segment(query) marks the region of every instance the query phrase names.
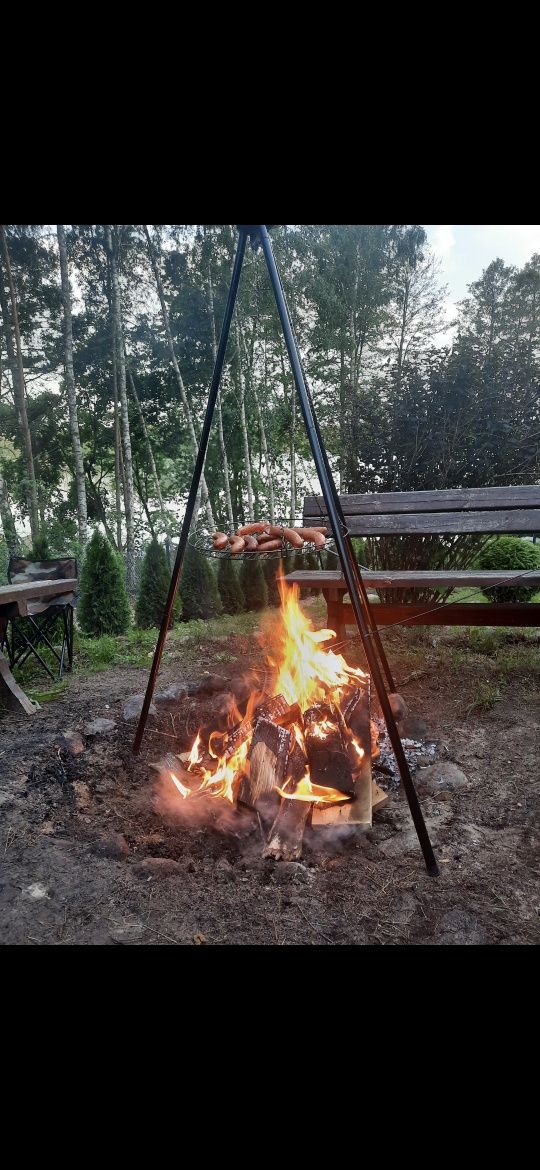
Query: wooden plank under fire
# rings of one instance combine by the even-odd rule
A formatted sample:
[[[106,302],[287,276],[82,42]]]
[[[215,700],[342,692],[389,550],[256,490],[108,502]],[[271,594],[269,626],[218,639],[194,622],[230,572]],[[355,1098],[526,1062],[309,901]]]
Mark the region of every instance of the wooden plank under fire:
[[[355,824],[370,827],[372,823],[374,792],[371,763],[370,690],[370,681],[368,677],[360,688],[350,688],[343,699],[342,714],[355,739],[364,752],[360,769],[356,771],[353,787],[353,800],[343,805],[314,806],[312,822],[314,826],[337,824]],[[381,790],[377,789],[375,799],[379,804],[382,800]],[[336,787],[340,786],[328,780],[329,786]]]

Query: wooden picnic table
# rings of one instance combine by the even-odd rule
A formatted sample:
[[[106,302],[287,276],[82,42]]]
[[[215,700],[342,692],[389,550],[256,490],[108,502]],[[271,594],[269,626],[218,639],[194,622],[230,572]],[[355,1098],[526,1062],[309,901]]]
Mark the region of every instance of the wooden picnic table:
[[[0,646],[8,622],[13,616],[28,616],[28,601],[39,598],[55,597],[74,592],[78,585],[77,578],[45,580],[32,583],[12,584],[0,587]],[[0,649],[0,682],[6,686],[12,698],[16,700],[27,714],[33,714],[38,707],[25,694],[12,675],[8,661]]]

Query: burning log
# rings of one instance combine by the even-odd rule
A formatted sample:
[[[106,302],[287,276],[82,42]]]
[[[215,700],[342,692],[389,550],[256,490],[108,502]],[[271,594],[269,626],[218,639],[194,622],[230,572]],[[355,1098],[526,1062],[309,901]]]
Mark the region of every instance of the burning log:
[[[337,789],[345,794],[354,795],[354,787],[351,764],[340,711],[334,704],[321,702],[315,704],[304,713],[304,733],[312,783],[324,787]]]
[[[288,727],[297,722],[301,728],[302,724],[302,715],[300,707],[298,703],[295,703],[288,708],[282,715],[273,715],[273,721],[280,726],[284,727]]]
[[[374,805],[382,801],[378,788],[375,794],[371,771],[371,752],[370,695],[369,680],[361,687],[347,687],[341,699],[341,714],[346,725],[345,738],[348,757],[352,767],[354,782],[354,798],[349,804],[313,808],[313,826],[340,823],[355,824],[370,827],[372,823],[372,813]],[[350,736],[354,737],[354,743],[350,740]]]
[[[296,860],[301,857],[304,828],[313,805],[307,801],[283,799],[269,835],[269,840],[263,852],[263,857],[289,861]]]
[[[281,694],[267,699],[257,707],[252,718],[243,721],[234,728],[228,736],[223,754],[227,759],[234,755],[243,742],[252,735],[259,719],[264,718],[272,721],[289,710],[289,705]]]
[[[342,713],[346,724],[360,742],[364,748],[370,743],[370,720],[369,697],[366,703],[366,688],[349,688],[341,707]]]
[[[282,786],[288,774],[288,762],[293,740],[293,734],[286,729],[277,725],[269,719],[260,717],[257,722],[252,739],[248,758],[250,763],[249,776],[243,777],[237,796],[238,801],[252,808],[276,805],[278,799],[277,788]]]

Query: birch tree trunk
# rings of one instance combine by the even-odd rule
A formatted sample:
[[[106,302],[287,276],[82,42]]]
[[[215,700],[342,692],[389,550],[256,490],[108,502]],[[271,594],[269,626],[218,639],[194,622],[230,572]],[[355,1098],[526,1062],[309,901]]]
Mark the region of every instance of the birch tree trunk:
[[[0,518],[4,534],[5,541],[10,554],[17,554],[20,550],[20,544],[11,510],[6,484],[0,470]]]
[[[224,481],[227,511],[231,532],[235,531],[230,485],[228,460],[224,437],[221,390],[218,390],[217,401],[218,426],[220,446],[223,464]],[[217,357],[217,346],[215,324],[213,290],[210,265],[208,271],[208,298],[211,329],[212,350],[214,365]]]
[[[126,359],[127,373],[132,396],[135,402],[145,441],[150,467],[155,484],[156,494],[160,510],[164,532],[170,538],[168,522],[161,490],[160,482],[149,434],[147,429],[145,420],[136,389],[131,369]],[[141,495],[141,501],[148,517],[147,507],[145,501]]]
[[[274,521],[274,497],[272,471],[269,455],[265,425],[259,397],[253,372],[253,360],[250,361],[244,336],[242,332],[242,339],[249,372],[248,376],[249,388],[253,395],[259,424],[261,448],[265,463],[268,492],[268,499],[269,517],[272,524]],[[266,388],[266,339],[265,341],[265,390]]]
[[[122,533],[122,499],[123,489],[122,484],[120,419],[118,395],[117,360],[116,331],[112,301],[112,296],[110,305],[111,325],[112,380],[113,384],[114,420],[115,482],[116,533],[116,543],[119,553],[123,548]]]
[[[293,379],[291,387],[291,395],[290,399],[291,415],[290,446],[289,450],[290,456],[290,515],[289,522],[291,527],[294,527],[296,516],[296,478],[295,455],[295,435],[296,413],[296,389]],[[287,397],[287,391],[286,386],[287,378],[282,347],[280,338],[279,345],[283,387],[285,397]]]
[[[111,267],[113,302],[113,315],[115,331],[117,366],[117,375],[120,405],[120,416],[122,440],[122,450],[124,466],[126,533],[126,583],[129,591],[134,589],[135,550],[134,535],[134,497],[133,470],[127,396],[125,354],[122,323],[121,298],[116,259],[112,241],[111,225],[106,225],[107,244],[111,259]]]
[[[57,232],[59,249],[64,319],[65,369],[66,385],[69,409],[70,432],[74,458],[77,492],[79,540],[83,548],[88,539],[87,524],[87,506],[84,464],[79,430],[76,393],[73,362],[73,346],[71,296],[65,230],[63,225],[57,225]]]
[[[246,475],[246,479],[248,502],[248,521],[253,521],[254,517],[253,506],[253,492],[249,444],[245,406],[245,386],[242,369],[240,339],[238,320],[236,315],[235,322],[235,334],[238,374],[241,428],[242,434]]]
[[[143,229],[146,237],[149,255],[156,284],[162,312],[162,318],[171,357],[184,410],[195,460],[198,453],[198,443],[192,416],[177,358],[171,331],[169,317],[159,268],[147,227],[143,224]],[[215,528],[214,519],[207,486],[203,471],[200,482],[200,496],[205,507],[210,527]],[[198,505],[194,512],[194,522],[197,518]]]
[[[12,374],[14,400],[23,449],[27,480],[27,488],[26,493],[32,539],[35,543],[40,533],[37,490],[31,435],[27,416],[24,371],[15,292],[4,226],[0,224],[0,232],[3,256],[10,296],[12,321],[10,321],[2,274],[0,270],[0,296],[7,350]],[[13,345],[12,330],[15,341],[15,349]]]

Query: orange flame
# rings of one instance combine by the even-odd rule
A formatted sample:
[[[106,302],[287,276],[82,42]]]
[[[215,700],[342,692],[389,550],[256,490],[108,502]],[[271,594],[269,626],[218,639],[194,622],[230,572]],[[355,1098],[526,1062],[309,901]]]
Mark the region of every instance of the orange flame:
[[[278,787],[276,788],[281,797],[286,799],[303,801],[313,803],[326,803],[333,804],[339,802],[349,802],[351,797],[339,790],[314,784],[311,782],[308,768],[305,775],[299,782],[293,793]]]
[[[363,671],[349,666],[342,655],[321,645],[337,635],[331,630],[315,630],[310,620],[300,608],[298,586],[286,584],[280,569],[277,579],[281,598],[278,662],[273,690],[275,696],[282,694],[290,705],[297,703],[302,712],[318,701],[329,699],[338,703],[346,686],[361,684],[366,677]],[[199,787],[193,790],[186,788],[171,772],[171,778],[183,799],[195,792],[204,792],[234,802],[241,776],[249,770],[248,754],[251,738],[249,732],[231,755],[227,755],[228,731],[211,733],[206,750],[199,731],[189,754],[188,770],[200,779]],[[282,798],[329,804],[345,801],[350,798],[339,790],[312,784],[308,765],[305,774],[293,792],[276,788]],[[260,692],[252,691],[243,720],[237,706],[233,704],[227,721],[229,726],[249,723],[255,709],[265,696]],[[292,728],[297,742],[305,753],[303,730],[296,722]],[[331,725],[323,720],[311,730],[322,738]],[[349,733],[360,766],[365,752]],[[218,764],[212,771],[203,763],[206,753]]]
[[[184,785],[180,781],[172,771],[170,774],[172,782],[173,782],[184,800],[187,797],[191,794],[191,789]]]
[[[349,667],[342,655],[322,647],[320,643],[336,636],[333,630],[314,630],[311,622],[302,611],[299,604],[299,590],[297,585],[288,586],[281,575],[277,580],[281,598],[281,614],[282,624],[280,633],[281,653],[281,662],[276,681],[275,694],[282,693],[289,704],[298,703],[303,711],[316,702],[324,699],[331,690],[358,682],[367,676],[360,670]]]

